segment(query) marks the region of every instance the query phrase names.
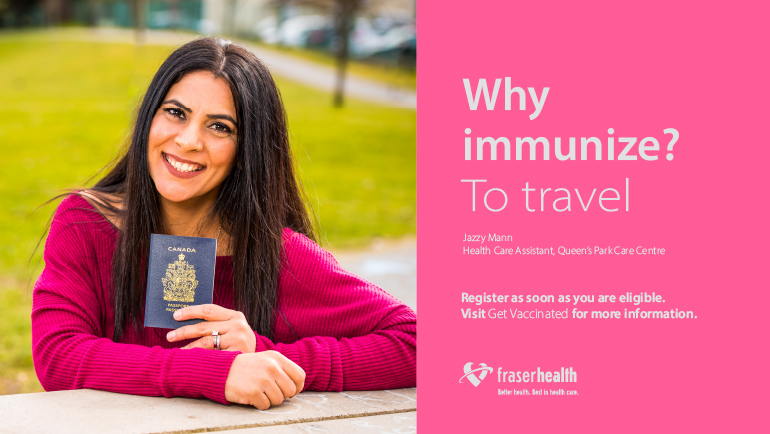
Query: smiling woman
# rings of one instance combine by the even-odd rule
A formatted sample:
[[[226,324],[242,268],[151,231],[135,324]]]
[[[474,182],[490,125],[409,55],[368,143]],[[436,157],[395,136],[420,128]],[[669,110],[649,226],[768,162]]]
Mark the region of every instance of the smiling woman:
[[[38,377],[46,390],[88,388],[152,396],[205,397],[216,401],[249,404],[264,410],[303,390],[360,390],[415,386],[416,313],[374,285],[342,270],[332,256],[315,244],[312,225],[294,169],[282,100],[268,71],[251,52],[225,41],[205,37],[180,47],[161,65],[141,103],[129,150],[93,188],[73,193],[62,202],[53,218],[44,253],[45,268],[34,288],[32,320],[33,356]],[[176,312],[175,320],[204,319],[200,324],[167,331],[142,326],[150,237],[152,233],[218,238],[213,304],[187,307]]]
[[[174,203],[182,202],[199,196],[203,190],[215,198],[224,179],[229,173],[234,163],[237,145],[237,126],[235,108],[227,82],[207,71],[189,73],[172,86],[160,108],[155,114],[149,134],[148,157],[150,172],[162,199]],[[193,181],[184,184],[177,182],[179,178]]]

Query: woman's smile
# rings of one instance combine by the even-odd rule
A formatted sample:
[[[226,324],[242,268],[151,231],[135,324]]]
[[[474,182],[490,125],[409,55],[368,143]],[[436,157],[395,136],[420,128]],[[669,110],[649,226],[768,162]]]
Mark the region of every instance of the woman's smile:
[[[192,161],[183,159],[175,155],[162,152],[162,155],[166,163],[167,168],[172,175],[184,179],[189,179],[199,175],[206,169],[206,166]]]

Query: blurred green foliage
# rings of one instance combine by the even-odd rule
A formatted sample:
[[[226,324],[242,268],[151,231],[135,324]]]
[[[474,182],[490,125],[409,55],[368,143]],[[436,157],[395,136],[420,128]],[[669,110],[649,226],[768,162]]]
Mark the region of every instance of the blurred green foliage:
[[[48,36],[9,33],[0,35],[0,142],[3,148],[0,160],[0,306],[6,309],[0,319],[0,394],[42,390],[34,375],[30,350],[30,324],[31,290],[28,282],[39,273],[42,248],[38,249],[28,267],[27,263],[58,201],[35,211],[42,203],[66,189],[81,187],[119,153],[129,134],[134,113],[151,78],[172,48],[95,42],[58,41]],[[414,110],[387,108],[350,99],[344,109],[332,109],[329,94],[277,78],[287,110],[293,145],[311,204],[321,220],[321,243],[333,247],[361,246],[373,238],[413,235],[415,231],[415,150],[416,122]]]

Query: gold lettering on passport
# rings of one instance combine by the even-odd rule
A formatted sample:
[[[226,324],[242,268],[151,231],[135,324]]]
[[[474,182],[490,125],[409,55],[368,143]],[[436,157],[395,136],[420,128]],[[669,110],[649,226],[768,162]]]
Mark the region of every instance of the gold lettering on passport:
[[[178,261],[168,265],[165,276],[162,280],[164,288],[164,300],[169,301],[190,302],[194,302],[195,290],[198,283],[193,265],[189,264],[184,260],[185,255],[180,253]]]

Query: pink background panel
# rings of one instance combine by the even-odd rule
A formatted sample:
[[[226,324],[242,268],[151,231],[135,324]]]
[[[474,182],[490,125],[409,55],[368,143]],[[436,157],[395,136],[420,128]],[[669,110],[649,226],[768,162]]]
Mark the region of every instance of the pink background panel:
[[[420,51],[418,62],[418,303],[420,312],[419,429],[431,432],[501,428],[507,431],[671,432],[766,431],[768,399],[767,277],[768,141],[768,8],[764,2],[730,2],[718,7],[702,2],[462,2],[421,1],[418,6]],[[461,294],[619,294],[644,292],[662,294],[666,304],[638,306],[650,310],[675,308],[695,311],[697,320],[511,320],[463,320],[460,308],[478,308],[461,302]],[[599,137],[605,144],[611,126],[619,153],[618,137],[656,137],[664,148],[670,138],[662,129],[675,127],[681,134],[669,162],[663,149],[653,161],[559,161],[554,157],[553,137]],[[513,234],[512,246],[664,246],[666,256],[463,256],[463,234]],[[464,128],[471,128],[474,148],[476,136],[547,137],[551,143],[550,161],[464,161]],[[468,77],[474,90],[480,77],[489,83],[510,76],[514,86],[551,89],[538,119],[529,120],[533,105],[528,98],[526,111],[503,111],[503,82],[495,111],[469,111],[462,80]],[[522,189],[528,180],[532,188],[598,189],[588,213],[583,211],[573,192],[571,212],[556,213],[548,199],[545,212],[525,212]],[[497,383],[497,367],[509,371],[571,367],[578,372],[578,383]],[[605,213],[598,207],[598,192],[610,186],[623,192],[625,179],[630,178],[630,212]],[[466,362],[485,363],[495,369],[478,387],[459,381]],[[580,396],[497,396],[497,389],[576,389]],[[494,186],[508,192],[508,208],[494,214],[484,209],[482,194]],[[576,306],[556,304],[485,305],[481,308],[570,309]],[[477,188],[476,212],[471,212],[471,186],[460,179],[488,179]],[[622,310],[630,305],[596,303],[579,305],[584,310]],[[493,192],[489,205],[499,206],[502,200]]]

